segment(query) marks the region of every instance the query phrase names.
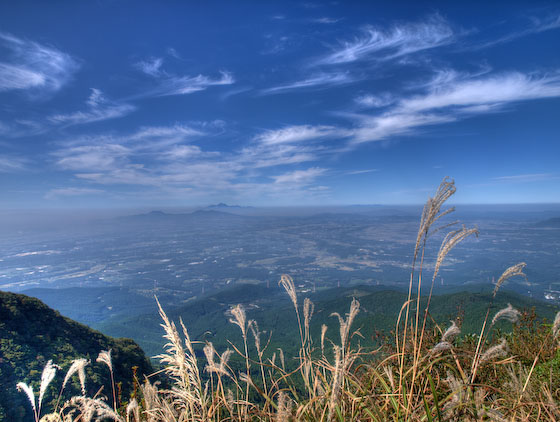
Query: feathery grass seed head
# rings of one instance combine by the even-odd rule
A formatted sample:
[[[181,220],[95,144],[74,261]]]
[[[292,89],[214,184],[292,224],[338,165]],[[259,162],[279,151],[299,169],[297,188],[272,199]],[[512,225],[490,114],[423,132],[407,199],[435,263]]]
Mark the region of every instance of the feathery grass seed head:
[[[280,285],[285,289],[289,296],[295,308],[297,309],[297,297],[296,290],[294,285],[293,280],[289,275],[285,274],[283,274],[280,279],[279,284]]]
[[[500,343],[490,348],[481,356],[480,360],[480,364],[493,360],[497,358],[505,356],[507,352],[507,343],[505,339],[502,339]]]
[[[79,378],[82,394],[85,395],[85,368],[90,362],[89,360],[82,358],[78,358],[80,359],[75,359],[67,372],[63,382],[62,388],[64,389],[66,385],[73,375],[77,372]]]
[[[442,341],[434,346],[430,351],[430,353],[434,354],[437,353],[452,349],[452,347],[453,347],[451,343],[446,341]]]
[[[521,276],[527,279],[527,277],[523,270],[526,266],[526,263],[522,262],[507,268],[500,277],[495,284],[495,287],[493,293],[493,297],[495,297],[499,289],[505,281],[515,276]]]
[[[422,214],[414,252],[414,260],[415,260],[419,251],[422,241],[428,237],[432,225],[438,220],[444,216],[454,211],[454,207],[442,212],[441,208],[446,201],[455,193],[456,189],[453,180],[447,177],[443,179],[434,196],[429,198],[424,206]]]
[[[310,321],[314,311],[314,305],[312,301],[308,298],[305,298],[304,301],[303,311],[304,315],[304,324],[307,331],[309,330]]]
[[[112,350],[110,349],[107,351],[101,351],[98,356],[96,360],[96,362],[103,363],[107,365],[111,372],[113,370],[111,354]]]
[[[140,411],[137,400],[134,397],[128,404],[126,408],[126,414],[127,422],[130,422],[130,414],[133,413],[135,422],[140,422]]]
[[[277,406],[277,412],[275,420],[277,422],[287,422],[290,420],[292,403],[290,399],[288,398],[287,394],[282,391],[280,391],[278,395]]]
[[[497,321],[505,319],[515,324],[519,319],[521,313],[517,309],[513,308],[509,302],[507,307],[502,309],[496,313],[492,320],[492,327]]]
[[[468,237],[472,235],[478,236],[479,232],[477,228],[468,229],[463,225],[462,229],[450,232],[447,234],[442,242],[437,258],[433,278],[435,279],[443,262],[445,258],[448,254],[455,246]]]
[[[261,353],[261,346],[260,337],[262,333],[259,330],[258,323],[254,320],[250,320],[248,325],[253,335],[256,349],[258,354],[260,355]]]
[[[232,307],[230,311],[233,317],[228,320],[232,323],[240,327],[241,330],[244,337],[246,337],[247,324],[246,323],[246,315],[244,307],[240,304]]]
[[[323,356],[324,354],[324,346],[325,336],[328,329],[328,327],[326,324],[322,324],[321,329],[321,348]]]
[[[353,298],[350,308],[349,312],[346,319],[342,318],[339,313],[332,313],[331,316],[335,316],[339,319],[340,329],[341,347],[345,350],[346,346],[348,340],[350,328],[352,323],[359,311],[360,306],[359,301]]]
[[[16,386],[16,387],[18,391],[22,391],[26,394],[34,412],[36,411],[35,397],[32,386],[30,386],[22,382],[18,382]]]
[[[460,329],[457,325],[455,321],[451,321],[451,326],[447,328],[445,332],[443,334],[441,340],[443,342],[451,342],[456,336],[460,334]]]
[[[49,360],[45,366],[42,373],[40,389],[38,401],[38,406],[40,410],[43,399],[44,395],[48,386],[55,377],[56,371],[59,367],[51,362],[53,360]]]
[[[212,343],[211,342],[207,342],[205,346],[203,347],[203,351],[207,360],[207,365],[205,370],[208,371],[210,370],[207,368],[213,368],[215,365],[214,359],[214,355],[216,352],[214,347]]]

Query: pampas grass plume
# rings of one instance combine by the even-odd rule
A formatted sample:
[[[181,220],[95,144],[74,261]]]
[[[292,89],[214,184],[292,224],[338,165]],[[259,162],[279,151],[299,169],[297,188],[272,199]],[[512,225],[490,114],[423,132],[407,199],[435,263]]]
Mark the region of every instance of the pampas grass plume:
[[[57,370],[58,366],[53,364],[50,359],[45,366],[42,373],[40,389],[38,402],[39,414],[40,412],[41,406],[43,399],[45,393],[48,386],[54,378]]]
[[[36,410],[35,397],[32,386],[27,385],[27,384],[22,382],[18,382],[16,387],[18,391],[22,391],[26,394],[34,412],[35,414]]]
[[[509,302],[507,307],[502,309],[496,313],[492,320],[492,321],[491,325],[495,325],[496,322],[503,319],[507,320],[513,323],[517,322],[519,319],[520,313],[517,309],[513,308],[511,304],[510,305]]]
[[[481,356],[480,363],[481,364],[488,361],[496,359],[496,358],[504,356],[507,352],[507,343],[505,339],[502,339],[500,343],[490,348]]]
[[[445,332],[443,333],[441,341],[444,342],[451,342],[456,336],[460,334],[461,331],[459,327],[457,326],[455,321],[450,321],[452,322],[451,326],[447,328]]]
[[[88,359],[81,358],[74,360],[65,377],[63,383],[62,388],[63,390],[71,378],[77,371],[79,379],[82,393],[85,396],[85,368],[90,362]]]

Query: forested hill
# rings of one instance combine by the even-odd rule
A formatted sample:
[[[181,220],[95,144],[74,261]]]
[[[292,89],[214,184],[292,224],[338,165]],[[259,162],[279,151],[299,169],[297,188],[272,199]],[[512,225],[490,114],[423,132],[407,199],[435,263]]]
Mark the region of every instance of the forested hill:
[[[256,321],[262,331],[272,335],[269,351],[281,347],[285,353],[298,355],[299,335],[296,316],[290,299],[283,289],[274,285],[269,288],[262,285],[244,284],[206,296],[179,307],[167,309],[168,316],[175,321],[182,319],[193,339],[212,341],[220,351],[230,346],[228,340],[238,345],[242,342],[238,327],[230,323],[230,307],[241,303],[247,311],[247,317]],[[360,341],[363,346],[374,347],[378,345],[377,334],[381,331],[387,334],[394,329],[399,312],[407,297],[407,293],[380,286],[356,286],[327,289],[299,296],[300,309],[306,296],[313,301],[315,308],[311,323],[311,332],[316,340],[320,337],[322,323],[328,325],[327,338],[338,341],[337,319],[331,316],[334,312],[345,315],[353,298],[360,300],[361,308],[354,324],[354,328],[359,328],[363,336]],[[492,286],[471,286],[470,291],[456,291],[434,296],[430,308],[430,319],[445,327],[449,325],[449,321],[458,317],[461,319],[462,334],[479,332],[487,310],[492,301]],[[110,335],[124,335],[135,339],[150,357],[160,353],[165,342],[162,336],[161,319],[154,308],[153,313],[114,318],[96,327]],[[498,294],[491,307],[491,316],[509,303],[521,311],[528,311],[535,307],[537,315],[551,322],[557,310],[553,305],[504,290]],[[510,330],[511,324],[502,328]]]
[[[25,394],[16,391],[16,384],[21,381],[30,385],[38,392],[43,366],[50,360],[61,367],[45,396],[43,407],[51,408],[44,403],[55,400],[65,375],[73,359],[86,358],[92,362],[86,367],[87,371],[86,387],[88,396],[93,396],[103,386],[102,394],[111,396],[110,376],[107,367],[95,361],[100,351],[111,349],[116,382],[122,382],[122,397],[128,397],[132,387],[132,367],[137,366],[138,379],[143,380],[142,374],[149,374],[153,372],[151,365],[144,353],[133,340],[121,338],[115,339],[62,316],[37,299],[19,294],[0,292],[0,420],[11,421],[27,421],[34,420]],[[80,394],[79,385],[67,386],[64,398]]]

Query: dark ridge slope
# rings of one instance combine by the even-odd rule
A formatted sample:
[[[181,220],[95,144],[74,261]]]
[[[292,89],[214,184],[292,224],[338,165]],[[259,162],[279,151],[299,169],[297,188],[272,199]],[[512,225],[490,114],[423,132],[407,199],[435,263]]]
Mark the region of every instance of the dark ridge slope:
[[[2,387],[0,391],[0,420],[13,421],[33,420],[30,407],[25,394],[16,391],[16,383],[22,381],[33,386],[34,391],[38,391],[42,370],[47,361],[51,360],[62,368],[57,374],[45,396],[43,407],[47,410],[53,407],[48,403],[55,400],[65,374],[73,359],[83,357],[91,361],[87,368],[86,393],[91,397],[103,386],[103,394],[110,396],[109,372],[106,366],[95,362],[100,351],[111,349],[116,382],[122,382],[123,397],[127,397],[132,387],[132,368],[137,365],[139,380],[143,374],[151,374],[153,370],[150,363],[141,349],[133,340],[121,338],[117,339],[108,337],[99,332],[60,315],[37,299],[20,294],[0,292],[0,378]],[[77,384],[68,387],[64,397],[80,394]]]

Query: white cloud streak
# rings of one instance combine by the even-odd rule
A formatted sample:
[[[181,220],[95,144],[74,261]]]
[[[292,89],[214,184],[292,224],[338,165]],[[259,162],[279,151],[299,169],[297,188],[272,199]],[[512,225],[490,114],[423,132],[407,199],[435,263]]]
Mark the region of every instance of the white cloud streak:
[[[12,35],[0,32],[0,48],[7,50],[6,61],[0,62],[0,91],[23,90],[38,93],[51,93],[59,90],[68,82],[79,67],[77,60],[55,48],[42,45],[38,43],[18,38]]]
[[[92,87],[90,96],[86,102],[88,109],[84,111],[78,111],[65,114],[56,114],[49,117],[48,119],[51,123],[69,125],[85,124],[94,122],[123,117],[135,111],[136,107],[130,104],[118,102],[107,99],[101,91]]]
[[[350,171],[346,172],[346,174],[351,175],[356,175],[370,173],[377,172],[380,170],[376,169],[366,169],[364,170],[360,170]]]
[[[328,138],[349,136],[346,132],[342,131],[338,128],[331,126],[325,126],[321,125],[317,126],[305,125],[295,125],[276,130],[270,130],[256,136],[255,140],[260,143],[267,145],[273,145],[299,142],[322,138]]]
[[[97,184],[116,184],[149,186],[161,191],[170,190],[182,195],[203,195],[222,194],[246,196],[257,195],[264,197],[271,195],[304,195],[318,188],[314,184],[329,171],[316,165],[324,157],[354,148],[360,143],[384,140],[400,135],[413,135],[426,126],[455,121],[477,115],[501,111],[507,106],[517,102],[545,98],[560,97],[560,76],[513,73],[469,75],[451,71],[437,73],[431,82],[419,85],[420,92],[414,95],[389,97],[393,101],[380,111],[351,116],[354,125],[346,128],[324,125],[295,125],[264,131],[248,139],[239,149],[231,151],[210,151],[195,141],[210,131],[224,131],[221,125],[198,125],[204,129],[180,124],[157,127],[142,127],[135,132],[120,136],[108,135],[78,139],[63,143],[54,156],[59,169],[72,172],[77,178]],[[89,100],[91,108],[98,105],[100,98],[95,92]],[[375,169],[353,171],[345,174],[364,174]]]
[[[310,200],[302,192],[312,187],[315,180],[325,173],[325,169],[314,167],[276,173],[271,169],[302,165],[306,162],[317,160],[322,151],[321,140],[331,138],[336,129],[328,126],[294,126],[266,132],[252,138],[246,146],[231,152],[219,152],[206,150],[200,145],[193,144],[192,140],[204,133],[181,125],[165,127],[144,127],[128,135],[87,137],[59,143],[59,149],[52,155],[58,168],[73,173],[76,178],[96,185],[137,185],[149,187],[174,195],[205,196],[216,194],[238,195],[242,197],[255,194],[273,197],[300,195],[303,199]]]
[[[549,173],[535,173],[531,174],[524,174],[508,176],[495,177],[493,180],[506,183],[520,183],[537,182],[557,179],[560,178],[559,174]]]
[[[0,173],[13,173],[22,171],[27,169],[27,165],[28,161],[24,158],[8,155],[0,155]]]
[[[267,95],[268,94],[276,94],[301,89],[318,89],[351,83],[357,80],[347,72],[334,72],[332,73],[321,73],[313,75],[308,78],[294,82],[274,87],[261,90],[261,94]]]
[[[393,136],[413,133],[417,129],[425,126],[450,122],[476,115],[500,111],[507,105],[517,102],[547,98],[560,97],[560,75],[537,76],[514,72],[474,78],[450,72],[446,78],[436,77],[439,83],[427,84],[428,92],[401,99],[385,112],[375,115],[359,115],[354,117],[359,121],[352,143],[356,144],[387,139]]]
[[[366,108],[381,108],[392,104],[395,102],[395,98],[391,94],[387,93],[382,93],[384,94],[376,95],[367,94],[355,98],[355,102],[360,106]]]
[[[334,24],[342,20],[343,19],[337,18],[325,17],[321,17],[319,18],[311,19],[311,22],[316,23],[330,25],[330,24]]]
[[[149,90],[141,96],[160,96],[183,95],[205,90],[213,86],[232,85],[235,81],[233,75],[229,72],[224,71],[220,72],[220,77],[213,78],[205,75],[189,76],[181,76],[172,74],[162,69],[163,59],[159,58],[153,58],[153,59],[136,63],[136,67],[144,73],[157,81],[158,87]]]
[[[354,62],[362,60],[387,60],[448,44],[454,40],[454,34],[449,24],[439,15],[433,15],[424,22],[396,25],[389,29],[376,28],[371,26],[364,29],[362,35],[351,41],[344,42],[331,53],[315,62],[315,65],[335,65]]]
[[[462,107],[486,105],[491,107],[500,106],[501,104],[534,99],[556,97],[560,96],[560,75],[537,77],[516,72],[512,72],[475,80],[457,81],[453,80],[449,83],[436,87],[428,94],[401,101],[399,108],[412,112],[417,112],[448,107]]]
[[[159,87],[152,92],[156,96],[183,95],[205,90],[211,86],[232,85],[235,81],[231,73],[225,72],[220,72],[221,76],[218,78],[212,78],[204,75],[200,75],[192,77],[186,76],[164,78],[161,82]]]
[[[297,170],[281,174],[282,175],[273,176],[274,183],[279,184],[286,184],[296,186],[308,185],[314,182],[317,178],[325,173],[326,169],[322,168],[314,167],[304,170]]]

